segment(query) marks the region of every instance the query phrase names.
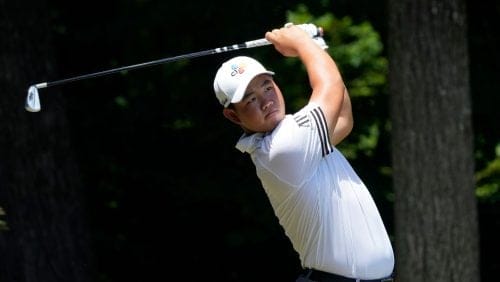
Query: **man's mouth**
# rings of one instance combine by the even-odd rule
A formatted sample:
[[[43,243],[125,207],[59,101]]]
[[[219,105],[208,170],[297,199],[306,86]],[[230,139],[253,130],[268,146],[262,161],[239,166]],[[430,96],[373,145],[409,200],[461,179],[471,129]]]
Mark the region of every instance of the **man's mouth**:
[[[270,110],[269,111],[265,116],[267,118],[271,117],[271,116],[276,114],[280,111],[279,110],[278,108],[274,108]]]

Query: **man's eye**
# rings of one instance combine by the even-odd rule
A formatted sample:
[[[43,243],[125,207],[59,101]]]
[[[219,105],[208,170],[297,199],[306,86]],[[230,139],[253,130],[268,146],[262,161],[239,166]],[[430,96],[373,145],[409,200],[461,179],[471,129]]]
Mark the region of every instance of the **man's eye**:
[[[273,89],[273,85],[269,80],[264,86],[264,91],[269,91]]]
[[[254,96],[252,96],[247,99],[247,104],[249,104],[255,101],[256,99],[256,97]]]

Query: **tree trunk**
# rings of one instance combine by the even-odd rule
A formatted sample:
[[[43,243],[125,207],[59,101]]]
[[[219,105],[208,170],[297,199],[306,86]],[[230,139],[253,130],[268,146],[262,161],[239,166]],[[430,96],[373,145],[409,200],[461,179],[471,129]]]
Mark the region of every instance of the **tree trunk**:
[[[465,0],[425,0],[421,1],[403,0],[388,0],[389,30],[388,36],[390,69],[389,81],[391,99],[393,169],[395,200],[395,241],[398,281],[410,282],[417,281],[479,281],[479,251],[477,213],[474,185],[473,132],[471,122],[471,106],[469,94],[469,70]]]
[[[49,14],[43,1],[16,1],[0,0],[0,185],[0,206],[4,208],[9,229],[0,233],[0,282],[18,281],[64,281],[79,282],[90,281],[93,274],[88,232],[84,222],[82,185],[69,140],[70,133],[63,107],[62,97],[52,90],[46,104],[47,108],[39,113],[29,113],[23,108],[28,86],[43,81],[50,75],[54,75],[50,64],[52,60],[49,27],[47,18]],[[47,94],[40,92],[42,98]]]

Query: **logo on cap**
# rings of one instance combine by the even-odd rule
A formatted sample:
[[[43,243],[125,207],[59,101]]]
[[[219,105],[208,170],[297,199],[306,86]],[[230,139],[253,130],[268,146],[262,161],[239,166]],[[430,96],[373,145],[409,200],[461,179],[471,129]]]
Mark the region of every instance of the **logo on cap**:
[[[238,64],[232,64],[231,67],[231,76],[235,76],[235,75],[244,73],[245,72],[246,64],[242,63]]]

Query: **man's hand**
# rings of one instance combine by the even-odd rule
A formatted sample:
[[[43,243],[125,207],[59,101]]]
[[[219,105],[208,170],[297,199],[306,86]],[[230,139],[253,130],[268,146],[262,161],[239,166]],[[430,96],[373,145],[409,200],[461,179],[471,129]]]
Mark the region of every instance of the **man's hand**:
[[[270,32],[266,32],[265,37],[270,42],[274,45],[275,49],[283,55],[289,57],[297,57],[299,54],[299,48],[303,48],[310,44],[313,45],[317,45],[313,48],[318,48],[319,46],[311,37],[306,31],[302,29],[298,26],[292,24],[288,24],[284,27],[279,29],[274,29]]]

